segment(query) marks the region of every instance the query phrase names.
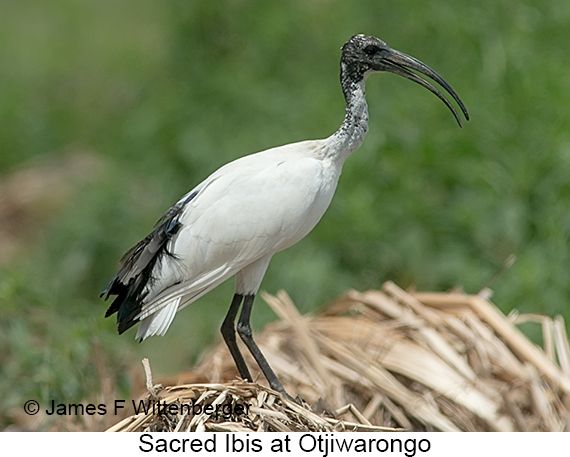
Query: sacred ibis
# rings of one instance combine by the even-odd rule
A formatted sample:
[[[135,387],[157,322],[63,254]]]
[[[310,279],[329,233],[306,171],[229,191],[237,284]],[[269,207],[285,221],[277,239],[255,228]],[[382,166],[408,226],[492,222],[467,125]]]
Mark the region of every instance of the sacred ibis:
[[[119,335],[140,322],[136,337],[143,340],[152,335],[164,335],[171,324],[177,311],[190,304],[229,278],[235,275],[235,293],[221,328],[221,332],[243,380],[252,381],[252,377],[236,342],[236,330],[261,369],[273,389],[285,394],[284,388],[252,338],[250,319],[253,302],[272,256],[296,243],[308,234],[322,217],[331,201],[345,160],[361,145],[368,129],[368,112],[365,97],[365,82],[372,73],[391,72],[418,83],[439,97],[452,112],[461,127],[460,118],[453,106],[439,90],[412,70],[429,77],[445,89],[458,104],[467,120],[468,112],[457,94],[441,76],[417,59],[395,50],[378,38],[361,34],[352,37],[343,45],[340,66],[340,80],[346,103],[345,117],[339,129],[326,139],[303,141],[274,148],[243,157],[223,166],[175,203],[158,222],[153,231],[123,256],[123,265],[101,295],[116,296],[106,313],[106,317],[116,313]],[[236,326],[235,321],[243,301],[243,306]]]

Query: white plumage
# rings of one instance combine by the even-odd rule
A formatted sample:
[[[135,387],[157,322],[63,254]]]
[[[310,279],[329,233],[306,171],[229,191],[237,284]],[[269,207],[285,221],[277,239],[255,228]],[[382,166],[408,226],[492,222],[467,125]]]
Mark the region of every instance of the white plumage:
[[[253,297],[257,292],[272,255],[296,243],[308,234],[322,217],[331,202],[345,160],[361,145],[368,128],[368,114],[364,90],[367,77],[374,72],[389,71],[406,77],[426,87],[446,103],[459,122],[458,115],[444,96],[429,83],[407,69],[413,68],[440,83],[459,104],[467,118],[467,113],[462,103],[448,84],[431,69],[415,59],[392,49],[379,39],[358,34],[344,45],[341,63],[341,82],[347,105],[345,118],[338,131],[326,139],[299,142],[267,150],[238,159],[220,168],[176,203],[159,222],[155,230],[125,255],[125,263],[104,293],[117,296],[106,315],[118,312],[119,333],[140,321],[136,337],[143,339],[153,335],[164,335],[178,310],[188,305],[232,276],[237,277],[234,300],[221,330],[243,378],[252,379],[235,342],[234,322],[240,302],[245,299],[237,329],[274,389],[285,392],[252,339],[248,321]]]
[[[163,312],[163,308],[171,308],[175,302],[178,308],[186,306],[222,282],[240,272],[235,291],[244,295],[256,293],[272,255],[294,244],[308,234],[320,219],[329,205],[336,187],[341,165],[326,155],[326,146],[329,141],[306,141],[306,142],[284,146],[241,158],[221,168],[190,193],[197,191],[197,195],[185,206],[179,218],[182,228],[169,242],[166,248],[172,255],[163,257],[155,267],[155,282],[147,286],[149,303],[137,317],[143,320],[136,337],[145,338],[154,334],[164,334],[175,314],[171,312]]]
[[[244,295],[256,293],[272,254],[291,246],[305,236],[316,224],[330,203],[337,181],[337,167],[329,159],[318,157],[326,142],[305,142],[274,149],[239,159],[221,168],[195,189],[199,192],[194,199],[186,205],[180,217],[181,229],[169,242],[166,249],[175,257],[163,257],[155,269],[160,272],[155,283],[149,286],[148,298],[152,303],[143,308],[138,318],[143,320],[136,337],[145,338],[154,334],[164,334],[174,316],[172,312],[165,313],[160,309],[172,307],[175,302],[178,308],[184,307],[222,282],[248,267],[240,276],[235,291]],[[165,325],[149,325],[154,321]]]

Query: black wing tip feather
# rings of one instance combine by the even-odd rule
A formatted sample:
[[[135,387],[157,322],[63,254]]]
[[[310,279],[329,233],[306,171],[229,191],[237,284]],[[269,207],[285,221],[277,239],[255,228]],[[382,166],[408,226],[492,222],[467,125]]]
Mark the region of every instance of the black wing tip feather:
[[[105,313],[105,319],[117,313],[117,327],[119,335],[123,333],[134,325],[139,321],[136,317],[142,310],[142,302],[145,295],[141,293],[146,281],[140,281],[140,285],[132,284],[138,281],[131,281],[128,286],[116,281],[110,289],[105,298],[106,299],[111,295],[117,295]]]
[[[118,321],[117,327],[118,331],[118,334],[121,335],[132,327],[139,322],[137,319],[132,318],[126,321]]]
[[[107,318],[111,316],[118,311],[118,307],[117,309],[111,305],[106,311],[104,317]]]
[[[121,283],[120,276],[122,270],[129,267],[129,258],[119,272],[109,283],[100,295],[105,301],[111,296],[115,296],[113,301],[106,311],[104,317],[107,318],[117,313],[117,327],[119,336],[137,323],[135,316],[139,314],[142,308],[142,300],[145,296],[142,292],[147,281],[144,280],[144,271],[137,277],[130,280],[128,284]],[[137,254],[133,252],[133,257]]]
[[[174,256],[167,249],[168,242],[179,230],[182,224],[179,219],[185,205],[196,196],[197,191],[189,195],[182,203],[178,203],[169,209],[165,215],[159,220],[155,229],[150,234],[128,251],[121,260],[123,266],[102,292],[100,296],[106,300],[111,296],[116,296],[114,300],[105,313],[106,319],[117,312],[117,321],[118,333],[122,334],[138,322],[137,316],[140,314],[146,294],[145,287],[154,280],[152,273],[157,262],[165,256]],[[126,285],[121,279],[129,276],[129,272],[151,244],[150,249],[153,254],[135,277],[131,277]]]
[[[100,295],[100,298],[103,298],[106,302],[110,296],[115,295],[116,297],[106,311],[104,317],[108,318],[119,310],[123,301],[124,301],[127,290],[126,286],[119,282],[117,274],[107,285]]]
[[[136,317],[141,311],[141,300],[133,300],[123,293],[118,295],[106,311],[105,314],[105,319],[117,313],[117,326],[118,334],[120,335],[135,325],[139,321]],[[124,292],[128,294],[128,290]]]

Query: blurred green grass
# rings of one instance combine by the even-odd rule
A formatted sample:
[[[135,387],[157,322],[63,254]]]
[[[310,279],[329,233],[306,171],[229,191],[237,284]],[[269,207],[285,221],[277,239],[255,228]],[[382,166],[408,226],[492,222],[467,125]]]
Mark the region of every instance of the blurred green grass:
[[[39,229],[24,254],[0,269],[0,392],[5,400],[0,425],[10,422],[7,412],[29,400],[74,402],[93,397],[100,389],[94,358],[95,340],[123,395],[129,391],[129,370],[147,355],[157,376],[187,370],[204,348],[219,340],[218,329],[231,299],[233,284],[229,281],[179,314],[165,338],[153,338],[138,346],[131,333],[118,338],[114,321],[102,319],[107,305],[97,297],[116,270],[118,258],[149,231],[156,220],[177,199],[222,164],[246,154],[282,144],[330,135],[343,120],[344,104],[338,81],[339,48],[353,33],[373,34],[433,67],[456,89],[470,111],[471,120],[460,130],[443,104],[422,88],[393,75],[371,76],[367,88],[371,125],[363,147],[346,163],[335,199],[320,224],[304,241],[275,257],[261,287],[269,292],[286,289],[302,312],[314,310],[347,289],[378,288],[385,279],[424,290],[444,290],[458,285],[475,294],[513,253],[518,261],[493,284],[495,302],[503,308],[568,316],[570,204],[570,86],[567,44],[570,40],[570,3],[561,0],[452,2],[314,0],[273,3],[259,1],[99,1],[50,0],[45,2],[12,2],[4,4],[0,22],[0,179],[31,159],[85,150],[101,158],[105,172],[73,190],[73,197]],[[275,317],[259,299],[253,317],[257,329]]]

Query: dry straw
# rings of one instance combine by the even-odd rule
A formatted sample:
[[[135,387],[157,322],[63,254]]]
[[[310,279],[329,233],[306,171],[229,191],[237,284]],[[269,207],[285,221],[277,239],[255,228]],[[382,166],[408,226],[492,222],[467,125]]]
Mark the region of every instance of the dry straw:
[[[158,399],[168,405],[196,404],[200,405],[251,404],[248,414],[224,418],[205,413],[142,413],[129,417],[112,427],[108,431],[354,431],[408,430],[473,431],[564,431],[569,428],[570,350],[563,320],[533,315],[505,317],[484,295],[466,295],[462,293],[408,293],[388,281],[380,291],[348,292],[336,300],[318,316],[301,316],[285,292],[262,296],[282,320],[268,326],[256,340],[288,392],[298,400],[286,399],[258,383],[247,383],[237,380],[234,365],[225,347],[221,346],[207,356],[196,370],[169,381],[174,387],[154,386],[147,366],[147,400]],[[536,321],[542,326],[544,350],[535,345],[516,327],[517,322]],[[254,372],[260,383],[264,377]]]

